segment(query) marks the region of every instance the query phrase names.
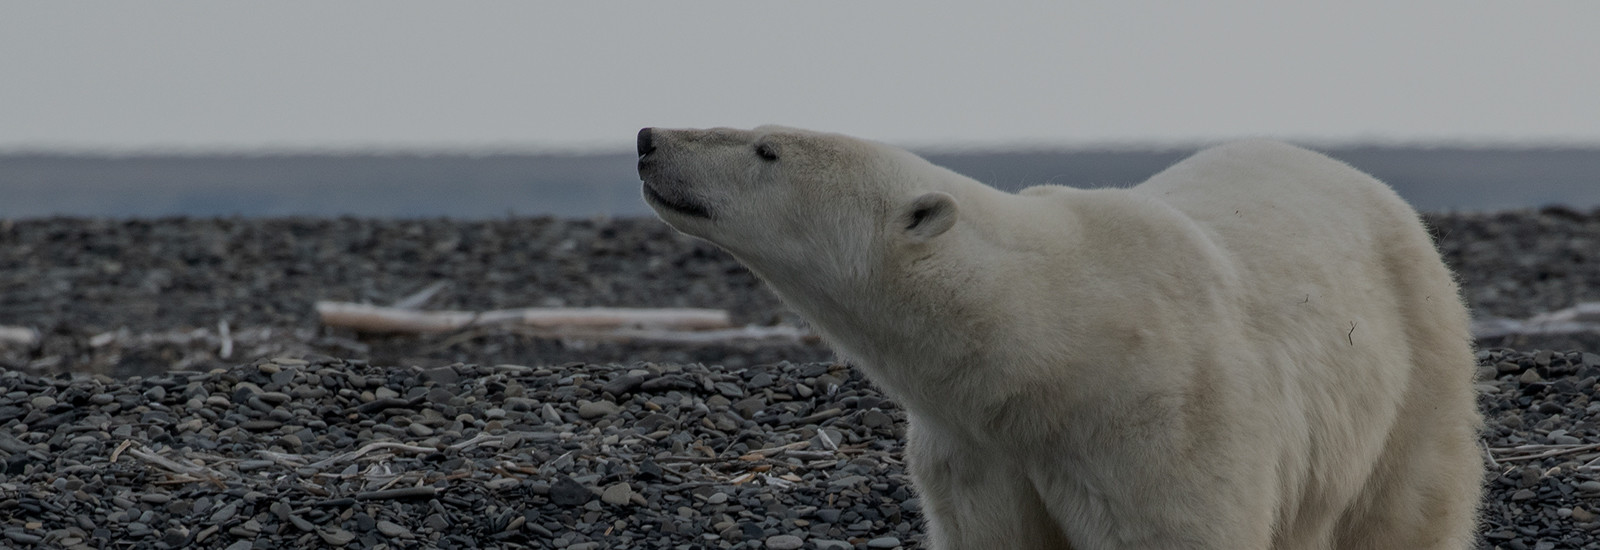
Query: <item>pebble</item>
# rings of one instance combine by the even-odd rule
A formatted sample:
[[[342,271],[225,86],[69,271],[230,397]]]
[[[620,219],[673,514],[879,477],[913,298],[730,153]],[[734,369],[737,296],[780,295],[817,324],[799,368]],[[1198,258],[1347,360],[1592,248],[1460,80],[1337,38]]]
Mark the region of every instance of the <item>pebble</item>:
[[[889,536],[870,539],[867,543],[867,547],[875,549],[890,549],[899,547],[901,544],[900,540],[895,537]]]
[[[765,542],[766,548],[773,550],[795,550],[801,548],[804,544],[804,540],[799,537],[792,535],[785,534],[783,535],[777,535],[767,538]]]
[[[549,486],[547,495],[551,502],[561,506],[578,506],[590,501],[594,495],[588,488],[568,477],[564,477]]]
[[[43,537],[18,530],[6,530],[4,533],[8,539],[19,544],[36,544],[43,541]]]
[[[262,374],[255,363],[134,380],[40,378],[0,369],[0,406],[20,409],[15,417],[0,416],[0,466],[20,470],[0,479],[0,510],[22,510],[27,522],[13,524],[1,544],[26,547],[68,540],[117,540],[129,547],[202,547],[404,546],[537,545],[553,548],[922,548],[922,509],[901,465],[904,412],[853,370],[830,364],[773,364],[756,367],[667,363],[500,368],[463,364],[434,380],[421,368],[376,366],[332,358]],[[1523,462],[1490,485],[1484,533],[1505,533],[1501,547],[1535,548],[1543,533],[1561,532],[1564,547],[1588,546],[1596,519],[1588,501],[1600,492],[1600,483],[1571,468],[1572,455]],[[1534,394],[1516,380],[1524,371],[1505,373],[1482,398],[1492,404],[1486,436],[1489,447],[1600,440],[1589,399],[1600,365],[1587,366],[1577,354],[1554,353]],[[66,416],[58,427],[42,430],[24,419],[53,417],[32,407],[42,391],[67,404],[111,395],[106,404]],[[134,451],[205,469],[220,482],[160,483],[178,476],[140,457]],[[747,463],[737,457],[792,444],[833,459],[778,456]],[[1479,365],[1532,364],[1527,353],[1498,351],[1480,356]],[[642,379],[613,403],[603,385],[629,375]],[[40,544],[17,542],[18,534],[44,537]],[[150,401],[156,387],[164,388],[164,402]],[[765,374],[762,389],[745,383]],[[115,465],[108,458],[128,440]],[[648,381],[672,379],[650,391]]]
[[[381,520],[376,522],[375,526],[378,531],[384,535],[391,538],[411,538],[413,535],[411,531],[403,526],[386,520]]]
[[[578,411],[580,417],[586,419],[592,419],[615,414],[620,410],[617,405],[608,401],[597,401],[595,402],[588,402],[580,404]]]
[[[622,482],[611,485],[604,490],[601,495],[601,500],[609,504],[616,505],[623,505],[628,503],[633,493],[631,488],[628,483]]]
[[[323,530],[318,533],[321,539],[328,544],[334,546],[343,546],[356,539],[356,535],[343,529],[337,528],[327,530]]]

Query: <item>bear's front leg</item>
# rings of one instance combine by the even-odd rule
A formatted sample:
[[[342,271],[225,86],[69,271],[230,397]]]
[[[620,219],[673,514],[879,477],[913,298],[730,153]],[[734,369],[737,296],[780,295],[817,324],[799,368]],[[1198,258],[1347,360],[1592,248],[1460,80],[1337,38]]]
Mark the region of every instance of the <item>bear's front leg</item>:
[[[1024,472],[999,451],[964,442],[913,416],[908,423],[907,467],[920,493],[929,535],[929,546],[935,550],[1072,550],[1071,546],[1054,521]]]

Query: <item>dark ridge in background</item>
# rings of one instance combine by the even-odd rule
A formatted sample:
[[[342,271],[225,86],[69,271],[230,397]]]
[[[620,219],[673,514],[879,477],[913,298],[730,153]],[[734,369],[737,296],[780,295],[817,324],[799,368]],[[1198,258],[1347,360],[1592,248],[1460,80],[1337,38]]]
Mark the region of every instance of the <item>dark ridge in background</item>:
[[[33,218],[60,215],[93,217],[232,216],[257,217],[301,216],[432,217],[475,219],[538,215],[578,218],[650,216],[639,196],[632,154],[557,155],[507,154],[480,155],[369,154],[353,155],[283,154],[252,156],[205,155],[93,156],[18,153],[0,155],[0,218]],[[1586,210],[1600,205],[1600,148],[1538,149],[1451,147],[1372,147],[1324,148],[1320,149],[1380,178],[1423,211],[1485,211],[1560,205]],[[1014,190],[1046,182],[1082,187],[1124,186],[1136,183],[1194,152],[1194,148],[1158,150],[991,152],[940,152],[925,155],[932,161],[1000,188]]]

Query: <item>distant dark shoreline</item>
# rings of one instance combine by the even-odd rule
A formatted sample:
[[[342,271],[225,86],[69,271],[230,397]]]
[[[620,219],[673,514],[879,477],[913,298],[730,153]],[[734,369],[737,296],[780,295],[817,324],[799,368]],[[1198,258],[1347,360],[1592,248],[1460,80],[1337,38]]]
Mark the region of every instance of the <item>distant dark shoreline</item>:
[[[106,156],[29,153],[0,154],[0,218],[20,219],[60,215],[114,218],[180,216],[353,216],[373,217],[487,219],[510,216],[548,215],[571,218],[645,216],[651,214],[639,197],[632,154],[553,155],[440,153],[207,155],[197,154]],[[1380,178],[1423,211],[1488,211],[1559,205],[1581,210],[1600,207],[1600,148],[1365,147],[1319,148]],[[1083,187],[1132,185],[1193,152],[1193,147],[1159,150],[1113,149],[1109,150],[927,153],[929,160],[1008,191],[1045,182]]]

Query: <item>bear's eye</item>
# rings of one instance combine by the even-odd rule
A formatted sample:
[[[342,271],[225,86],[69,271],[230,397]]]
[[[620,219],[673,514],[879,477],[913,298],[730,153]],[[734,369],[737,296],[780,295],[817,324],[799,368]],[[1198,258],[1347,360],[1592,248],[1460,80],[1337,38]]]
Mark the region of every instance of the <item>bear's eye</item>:
[[[779,160],[775,148],[768,144],[756,144],[755,151],[758,156],[764,160],[769,161],[774,161]]]

